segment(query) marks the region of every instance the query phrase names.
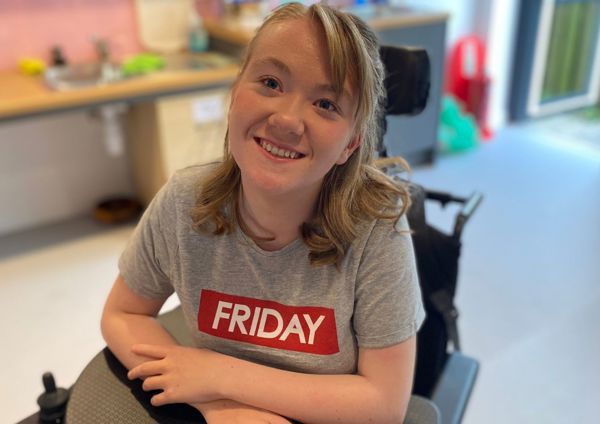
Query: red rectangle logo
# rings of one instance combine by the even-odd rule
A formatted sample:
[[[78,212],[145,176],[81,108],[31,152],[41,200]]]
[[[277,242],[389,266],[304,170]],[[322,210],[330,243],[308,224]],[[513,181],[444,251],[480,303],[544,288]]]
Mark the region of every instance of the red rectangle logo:
[[[231,295],[210,290],[202,290],[198,316],[198,330],[217,337],[278,349],[324,355],[334,354],[339,352],[334,309],[311,306],[290,306],[271,301]]]

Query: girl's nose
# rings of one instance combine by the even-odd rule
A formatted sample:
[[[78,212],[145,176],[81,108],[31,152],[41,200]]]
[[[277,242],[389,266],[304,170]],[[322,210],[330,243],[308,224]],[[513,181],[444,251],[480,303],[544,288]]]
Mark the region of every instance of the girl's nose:
[[[277,131],[283,133],[280,135],[288,135],[301,136],[305,128],[301,105],[292,103],[282,107],[275,111],[269,116],[268,121],[269,125],[273,126]]]

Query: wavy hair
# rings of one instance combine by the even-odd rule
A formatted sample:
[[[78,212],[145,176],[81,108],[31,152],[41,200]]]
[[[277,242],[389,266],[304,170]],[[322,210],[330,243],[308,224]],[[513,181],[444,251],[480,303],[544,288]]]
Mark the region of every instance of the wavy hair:
[[[317,23],[325,34],[330,60],[329,64],[334,89],[341,93],[347,77],[357,96],[354,131],[363,141],[344,164],[335,166],[325,175],[313,218],[302,224],[300,230],[303,241],[308,246],[310,264],[317,265],[340,264],[352,242],[356,237],[361,225],[374,219],[388,219],[397,221],[409,206],[410,199],[407,189],[387,176],[373,165],[376,148],[381,133],[380,122],[385,97],[383,65],[380,58],[378,42],[375,34],[363,21],[353,15],[322,4],[314,4],[308,7],[298,3],[288,3],[274,10],[265,20],[248,46],[238,77],[245,71],[259,35],[264,29],[273,24],[306,17]],[[240,216],[238,200],[241,187],[240,170],[229,151],[228,137],[226,133],[224,158],[200,184],[196,204],[192,212],[193,227],[199,232],[217,235],[229,233],[237,223],[244,230],[248,230]]]

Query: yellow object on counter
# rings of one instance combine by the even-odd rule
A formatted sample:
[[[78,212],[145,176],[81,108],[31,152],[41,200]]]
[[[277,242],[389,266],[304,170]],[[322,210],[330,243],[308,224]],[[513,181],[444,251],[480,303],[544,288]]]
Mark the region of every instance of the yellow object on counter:
[[[32,76],[41,74],[45,71],[46,67],[45,62],[40,59],[34,58],[21,58],[18,63],[19,70],[22,74],[26,75],[30,75]]]

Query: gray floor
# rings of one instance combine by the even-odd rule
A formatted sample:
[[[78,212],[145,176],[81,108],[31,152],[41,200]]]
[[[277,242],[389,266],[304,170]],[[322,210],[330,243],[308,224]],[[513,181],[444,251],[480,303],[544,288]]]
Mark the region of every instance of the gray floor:
[[[496,140],[472,152],[440,160],[434,168],[416,170],[412,179],[428,187],[444,189],[464,196],[477,189],[485,194],[485,200],[464,232],[460,274],[460,285],[457,302],[461,311],[460,326],[464,352],[481,360],[481,373],[464,420],[465,424],[488,423],[598,423],[597,406],[600,400],[600,126],[596,127],[596,145],[545,129],[536,124],[509,128],[501,132]],[[429,220],[449,229],[449,214],[432,207]]]
[[[600,399],[600,147],[546,125],[531,125],[505,128],[494,141],[468,153],[440,158],[434,167],[415,169],[412,179],[428,187],[467,196],[475,189],[485,194],[484,202],[464,231],[457,303],[461,311],[460,326],[464,352],[481,360],[481,372],[463,423],[598,423],[596,407]],[[0,355],[3,366],[0,396],[3,413],[2,422],[13,423],[36,410],[35,398],[41,390],[41,373],[52,369],[60,386],[70,386],[88,361],[103,345],[97,324],[102,305],[116,272],[116,259],[131,231],[131,225],[106,230],[84,220],[64,226],[0,239],[0,316],[3,344]],[[429,221],[444,229],[449,229],[455,210],[428,209]]]

